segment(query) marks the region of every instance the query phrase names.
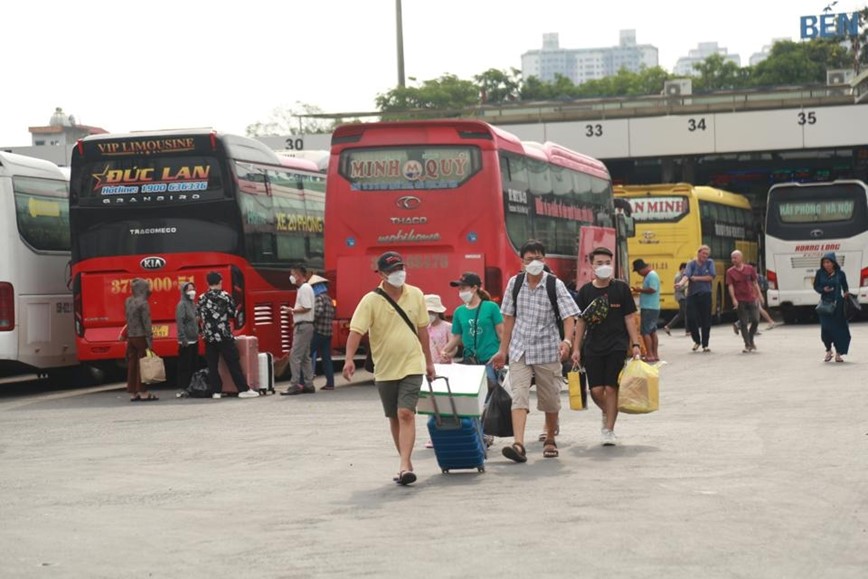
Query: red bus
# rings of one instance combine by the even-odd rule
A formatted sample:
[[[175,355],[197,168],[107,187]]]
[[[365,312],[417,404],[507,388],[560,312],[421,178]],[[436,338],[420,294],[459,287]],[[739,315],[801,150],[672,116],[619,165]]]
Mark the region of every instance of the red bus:
[[[551,143],[540,144],[522,143],[516,136],[483,122],[471,120],[433,120],[343,125],[334,132],[328,169],[326,204],[326,276],[335,281],[337,319],[346,321],[363,295],[377,285],[378,279],[374,273],[376,258],[382,251],[397,250],[405,257],[409,282],[427,293],[438,293],[449,310],[460,305],[456,290],[448,285],[465,271],[479,272],[486,288],[499,302],[506,282],[522,267],[517,250],[530,238],[541,240],[547,248],[547,265],[565,282],[582,280],[578,267],[587,260],[577,259],[580,231],[586,226],[598,226],[614,232],[616,222],[625,223],[624,215],[615,211],[610,175],[602,162]],[[620,274],[624,276],[625,252],[620,250]]]
[[[295,262],[320,271],[324,263],[324,210],[325,178],[310,161],[280,158],[259,141],[203,129],[85,137],[74,148],[71,167],[70,216],[75,333],[79,360],[96,366],[125,359],[125,345],[118,337],[125,322],[124,305],[133,278],[146,278],[152,288],[151,306],[155,351],[162,357],[177,355],[175,310],[183,283],[193,281],[201,293],[208,287],[204,276],[212,270],[222,273],[224,289],[232,293],[238,306],[236,334],[258,336],[260,349],[280,358],[291,348],[291,318],[280,307],[294,303],[294,289],[288,281],[288,267]]]

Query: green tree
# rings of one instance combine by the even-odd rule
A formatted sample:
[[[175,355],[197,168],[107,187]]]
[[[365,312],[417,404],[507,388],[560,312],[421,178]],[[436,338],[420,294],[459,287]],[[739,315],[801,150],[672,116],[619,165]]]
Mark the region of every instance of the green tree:
[[[731,90],[744,88],[750,83],[750,73],[749,68],[742,68],[733,62],[725,60],[721,54],[712,54],[703,61],[692,66],[700,75],[694,79],[694,86],[697,91],[708,91]]]
[[[535,75],[523,80],[519,95],[521,101],[530,101],[551,100],[553,92],[550,84],[542,81]]]
[[[790,41],[780,41],[775,43],[768,58],[754,67],[750,79],[750,86],[756,87],[782,85],[825,83],[827,69],[848,68],[852,60],[847,49],[834,39],[814,39],[806,43],[798,43]]]
[[[482,102],[486,104],[497,104],[513,102],[521,99],[521,71],[515,68],[505,71],[492,68],[474,77],[479,93]]]
[[[418,87],[397,87],[384,94],[376,96],[376,105],[385,118],[430,118],[434,116],[441,116],[446,112],[459,110],[479,104],[479,87],[471,81],[463,80],[452,74],[445,74],[438,78],[425,81]]]

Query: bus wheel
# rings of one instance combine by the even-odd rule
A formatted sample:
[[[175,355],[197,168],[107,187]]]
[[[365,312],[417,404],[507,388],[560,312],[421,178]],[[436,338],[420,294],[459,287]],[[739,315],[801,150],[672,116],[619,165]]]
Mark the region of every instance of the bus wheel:
[[[797,323],[798,319],[797,309],[791,305],[782,305],[780,309],[783,320],[785,324],[790,325]]]

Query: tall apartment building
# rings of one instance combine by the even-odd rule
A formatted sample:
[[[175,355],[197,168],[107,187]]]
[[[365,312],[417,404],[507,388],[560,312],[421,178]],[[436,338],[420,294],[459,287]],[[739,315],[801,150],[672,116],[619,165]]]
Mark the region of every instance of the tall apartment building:
[[[705,59],[714,54],[718,54],[723,57],[725,62],[732,62],[740,67],[740,56],[737,54],[729,54],[727,48],[723,47],[719,47],[717,42],[704,42],[698,44],[697,48],[689,51],[688,56],[679,58],[673,71],[675,75],[684,76],[698,76],[697,71],[693,68],[694,64],[702,63]]]
[[[525,79],[534,76],[545,82],[554,81],[556,73],[569,79],[575,84],[614,75],[622,68],[632,72],[638,72],[644,67],[650,68],[658,65],[658,49],[654,46],[636,44],[636,30],[621,30],[619,45],[614,47],[578,49],[565,49],[559,47],[559,37],[557,33],[548,33],[543,35],[543,49],[530,50],[522,54],[522,74]]]

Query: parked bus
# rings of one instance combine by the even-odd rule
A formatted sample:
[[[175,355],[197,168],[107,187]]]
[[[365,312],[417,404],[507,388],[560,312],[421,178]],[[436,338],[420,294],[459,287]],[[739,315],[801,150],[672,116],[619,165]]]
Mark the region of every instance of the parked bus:
[[[238,307],[236,333],[258,336],[260,349],[281,358],[291,347],[291,318],[280,308],[294,303],[294,289],[288,281],[288,266],[298,263],[320,270],[324,263],[323,245],[325,176],[313,170],[310,161],[280,158],[258,141],[208,130],[186,130],[86,137],[77,143],[72,156],[70,207],[76,335],[80,361],[96,364],[124,359],[125,345],[118,337],[124,322],[124,305],[133,278],[142,277],[150,283],[155,352],[164,357],[177,355],[175,308],[184,282],[193,281],[200,293],[207,289],[206,274],[213,270],[222,273],[224,289],[232,293]]]
[[[523,143],[516,136],[483,122],[470,120],[431,120],[343,125],[333,133],[326,194],[326,275],[336,282],[336,317],[346,323],[363,295],[377,286],[376,259],[383,251],[396,250],[403,255],[411,283],[427,293],[438,293],[450,311],[460,303],[456,290],[448,285],[466,271],[478,272],[495,300],[500,302],[506,281],[522,268],[518,250],[527,239],[540,239],[547,249],[547,263],[555,274],[569,284],[581,279],[578,266],[588,261],[577,257],[580,231],[588,225],[613,230],[616,222],[610,176],[601,162],[551,143],[539,144]],[[618,223],[627,223],[623,215],[618,215]]]
[[[0,151],[0,228],[3,238],[0,248],[0,375],[5,376],[29,372],[44,373],[51,370],[77,365],[73,330],[72,297],[66,282],[66,270],[70,255],[68,192],[68,178],[55,164],[43,160]]]
[[[716,276],[712,285],[712,312],[717,320],[733,306],[725,285],[725,271],[730,265],[730,254],[737,249],[743,252],[745,261],[756,263],[758,254],[758,231],[748,199],[744,196],[709,187],[679,183],[629,186],[615,186],[615,197],[626,199],[630,204],[637,234],[627,242],[630,261],[642,258],[657,271],[661,279],[661,310],[673,315],[679,308],[674,296],[674,278],[680,264],[695,258],[698,247],[703,244],[711,247],[711,257],[715,262]],[[633,271],[630,284],[635,287],[642,285],[642,277]]]
[[[768,296],[769,307],[780,307],[785,322],[792,323],[801,318],[812,318],[819,296],[813,289],[813,280],[823,254],[834,250],[839,264],[846,274],[851,293],[857,294],[861,303],[868,303],[868,187],[860,180],[839,180],[834,182],[814,183],[789,183],[773,185],[768,194],[766,225],[765,252],[769,285]]]

